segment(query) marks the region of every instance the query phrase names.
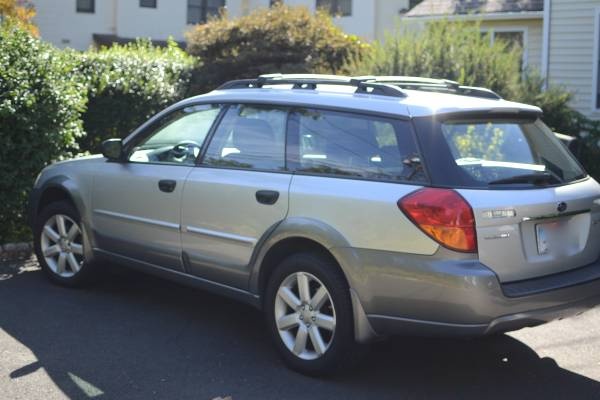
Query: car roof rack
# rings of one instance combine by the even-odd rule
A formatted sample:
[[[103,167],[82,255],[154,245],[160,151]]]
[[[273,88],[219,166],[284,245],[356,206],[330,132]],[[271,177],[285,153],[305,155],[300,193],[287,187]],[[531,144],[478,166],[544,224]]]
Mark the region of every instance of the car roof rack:
[[[355,78],[372,82],[391,84],[407,89],[438,92],[455,94],[474,97],[498,100],[503,99],[500,95],[490,89],[479,87],[465,86],[461,85],[457,82],[449,80],[406,76],[365,76]]]
[[[265,86],[288,85],[292,85],[292,89],[302,89],[315,90],[318,85],[331,85],[357,87],[355,93],[373,94],[392,97],[406,97],[405,92],[397,85],[390,84],[383,82],[376,82],[370,77],[365,77],[355,78],[344,76],[313,74],[267,74],[262,75],[255,79],[245,79],[229,81],[219,87],[217,90],[257,88],[261,88]]]
[[[316,74],[277,74],[265,74],[253,79],[243,79],[230,81],[220,86],[217,90],[257,88],[261,88],[265,86],[286,85],[292,85],[292,89],[304,89],[315,90],[318,85],[329,85],[352,86],[357,88],[355,93],[374,94],[395,97],[406,97],[406,93],[401,89],[406,89],[447,93],[475,97],[497,100],[503,99],[500,95],[489,89],[480,87],[464,86],[454,81],[448,80],[406,76],[362,76],[356,77]]]

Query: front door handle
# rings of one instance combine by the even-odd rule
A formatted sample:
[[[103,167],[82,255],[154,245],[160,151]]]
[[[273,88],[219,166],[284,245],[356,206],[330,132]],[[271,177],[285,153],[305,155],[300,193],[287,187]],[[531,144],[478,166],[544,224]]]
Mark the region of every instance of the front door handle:
[[[276,203],[279,197],[279,192],[275,191],[267,190],[260,190],[256,192],[256,199],[259,203],[267,205],[272,205]]]
[[[176,186],[176,181],[174,180],[160,180],[158,184],[159,189],[163,192],[170,193],[174,191]]]

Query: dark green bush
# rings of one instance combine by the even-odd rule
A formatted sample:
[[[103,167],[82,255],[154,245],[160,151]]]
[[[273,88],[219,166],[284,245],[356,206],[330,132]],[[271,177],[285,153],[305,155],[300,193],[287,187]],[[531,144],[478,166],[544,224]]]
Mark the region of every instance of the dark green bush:
[[[124,137],[151,116],[167,106],[186,96],[195,60],[178,47],[174,41],[165,48],[156,47],[145,41],[73,54],[79,62],[74,74],[85,83],[88,89],[88,108],[83,117],[84,128],[87,135],[79,140],[82,151],[97,152],[99,143],[110,137]]]
[[[260,74],[273,72],[300,73],[320,72],[325,73],[346,73],[345,65],[350,61],[362,56],[369,47],[355,36],[346,34],[334,24],[330,16],[323,12],[312,13],[302,7],[292,7],[278,4],[270,8],[260,9],[247,16],[236,19],[230,19],[224,15],[205,24],[194,27],[187,35],[189,53],[200,58],[204,62],[195,70],[192,90],[195,94],[212,89],[228,80],[240,78],[252,78]]]
[[[68,157],[77,152],[76,140],[82,137],[83,132],[80,118],[85,106],[85,91],[84,86],[68,78],[69,72],[73,67],[72,59],[10,23],[4,22],[0,27],[0,144],[0,243],[27,238],[29,234],[24,222],[24,210],[27,197],[36,176],[44,166],[52,160]]]

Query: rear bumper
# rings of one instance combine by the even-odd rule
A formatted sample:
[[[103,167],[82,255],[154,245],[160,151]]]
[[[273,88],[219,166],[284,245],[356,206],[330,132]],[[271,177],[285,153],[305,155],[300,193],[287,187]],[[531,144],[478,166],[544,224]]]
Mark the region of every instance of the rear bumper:
[[[336,249],[337,255],[347,262],[345,270],[372,329],[378,335],[406,334],[440,336],[478,336],[492,333],[509,331],[542,324],[557,319],[580,313],[600,303],[600,260],[587,266],[562,273],[515,283],[501,284],[494,272],[469,255],[462,255],[442,249],[432,256],[423,256],[366,250],[348,249]]]
[[[537,326],[554,320],[558,320],[585,312],[600,303],[600,295],[575,302],[538,310],[525,311],[520,313],[502,316],[494,319],[487,324],[458,324],[419,320],[377,315],[369,315],[368,320],[374,331],[380,335],[391,335],[395,334],[435,336],[481,336],[495,333],[512,331],[528,327]]]

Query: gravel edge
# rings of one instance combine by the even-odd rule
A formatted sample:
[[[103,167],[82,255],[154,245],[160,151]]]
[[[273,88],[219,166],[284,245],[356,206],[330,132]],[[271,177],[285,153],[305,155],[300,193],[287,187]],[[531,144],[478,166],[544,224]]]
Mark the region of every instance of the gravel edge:
[[[33,253],[33,243],[29,242],[22,242],[18,243],[9,243],[0,245],[0,262],[8,262],[27,259],[31,257]]]

